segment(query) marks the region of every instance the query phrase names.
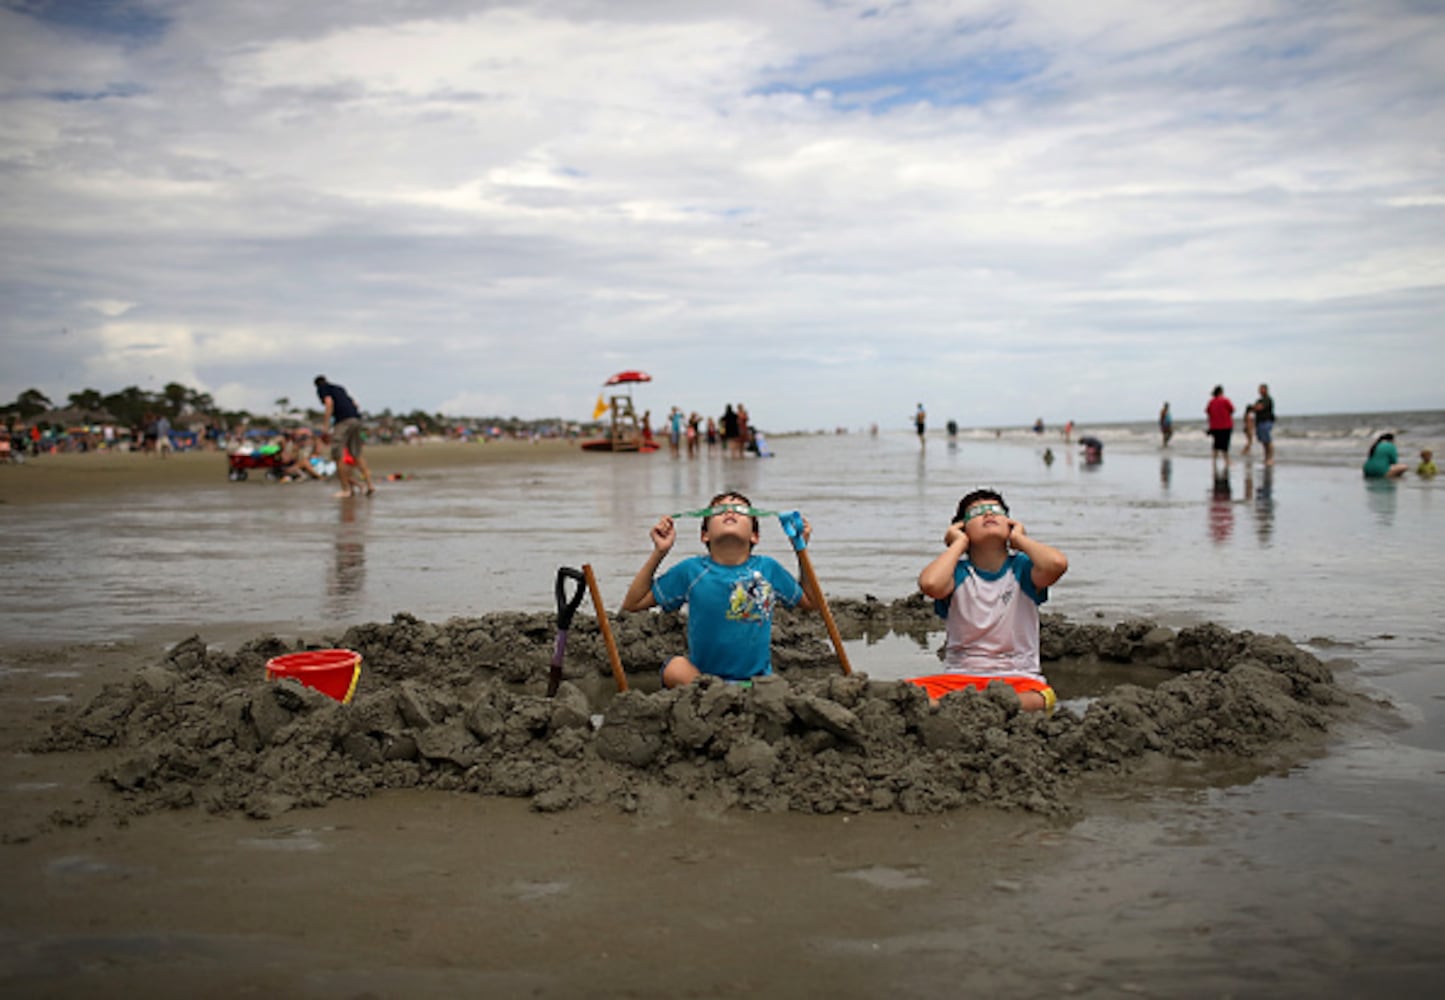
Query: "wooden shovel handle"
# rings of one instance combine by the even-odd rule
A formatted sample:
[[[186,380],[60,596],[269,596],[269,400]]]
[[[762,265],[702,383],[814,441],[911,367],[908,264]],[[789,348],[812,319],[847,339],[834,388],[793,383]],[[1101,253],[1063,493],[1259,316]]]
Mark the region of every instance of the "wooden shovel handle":
[[[582,568],[588,588],[592,597],[599,627],[608,651],[612,670],[618,691],[623,692],[628,691],[628,685],[602,597],[591,564],[583,564]]]
[[[806,548],[799,548],[796,552],[803,575],[803,582],[822,617],[840,663],[844,676],[850,676],[852,672],[851,666],[840,634],[827,603]]]

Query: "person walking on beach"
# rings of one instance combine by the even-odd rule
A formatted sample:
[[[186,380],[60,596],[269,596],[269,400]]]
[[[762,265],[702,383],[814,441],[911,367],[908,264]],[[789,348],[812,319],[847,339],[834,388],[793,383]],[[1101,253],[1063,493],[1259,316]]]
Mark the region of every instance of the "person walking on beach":
[[[1258,388],[1259,397],[1252,406],[1254,423],[1254,434],[1262,445],[1264,454],[1264,465],[1271,467],[1274,463],[1274,453],[1272,434],[1275,421],[1274,403],[1267,384],[1261,383]]]
[[[916,432],[919,439],[920,445],[926,444],[926,413],[923,404],[919,402],[916,409],[914,420]]]
[[[1242,431],[1244,442],[1240,454],[1247,456],[1251,453],[1255,432],[1255,407],[1251,403],[1244,408],[1242,416]]]
[[[681,445],[684,421],[684,415],[679,407],[673,405],[668,416],[668,432],[670,453],[675,458],[680,456]]]
[[[365,495],[372,496],[375,491],[368,465],[362,455],[363,442],[359,407],[342,386],[329,382],[324,375],[317,375],[314,380],[318,397],[324,406],[326,419],[331,424],[331,455],[336,464],[338,478],[342,486],[336,497],[351,497],[356,488],[352,472],[352,462],[363,477]]]
[[[1216,385],[1212,391],[1211,398],[1205,408],[1208,424],[1208,433],[1213,439],[1211,456],[1212,464],[1216,465],[1222,455],[1225,469],[1229,468],[1229,449],[1233,426],[1233,415],[1235,408],[1231,400],[1225,395],[1222,385]]]
[[[1391,431],[1380,435],[1372,445],[1362,469],[1365,478],[1397,478],[1404,475],[1408,470],[1408,464],[1400,461],[1398,451],[1394,441],[1395,436]]]
[[[173,449],[173,443],[171,439],[171,423],[165,415],[161,413],[155,422],[156,444],[156,453],[160,458],[165,459],[170,455]]]
[[[976,489],[963,497],[944,535],[945,550],[920,572],[917,584],[925,595],[934,599],[935,611],[946,620],[945,671],[938,674],[907,679],[925,689],[933,700],[965,688],[983,689],[996,680],[1014,689],[1024,710],[1051,710],[1057,700],[1041,669],[1039,606],[1048,599],[1048,589],[1066,573],[1069,561],[1060,550],[1031,538],[1021,523],[1012,519],[1002,494],[990,489]]]
[[[721,418],[722,438],[724,454],[731,455],[736,447],[740,451],[739,421],[738,416],[731,403],[727,403]]]
[[[1168,447],[1171,438],[1173,433],[1172,420],[1172,415],[1170,411],[1170,403],[1165,400],[1159,415],[1158,422],[1162,440],[1162,447]]]
[[[688,417],[686,431],[688,458],[695,458],[699,451],[702,434],[702,417],[694,410]]]
[[[773,558],[752,553],[759,539],[759,521],[747,497],[729,490],[712,498],[699,530],[708,554],[688,558],[657,578],[657,570],[677,540],[674,518],[663,516],[650,530],[653,549],[629,587],[621,608],[628,613],[655,607],[672,613],[687,605],[687,654],[669,657],[662,668],[662,682],[668,688],[686,685],[706,674],[737,682],[771,673],[771,627],[775,605],[812,609],[812,602],[797,579]],[[804,519],[803,540],[810,538],[811,526]]]

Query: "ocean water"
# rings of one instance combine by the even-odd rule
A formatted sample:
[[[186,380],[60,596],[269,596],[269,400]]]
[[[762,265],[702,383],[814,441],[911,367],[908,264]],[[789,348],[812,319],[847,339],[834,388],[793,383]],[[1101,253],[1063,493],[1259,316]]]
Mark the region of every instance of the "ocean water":
[[[1420,448],[1431,447],[1439,454],[1439,445],[1445,442],[1445,410],[1299,415],[1281,414],[1273,433],[1280,460],[1291,464],[1360,465],[1373,442],[1381,433],[1394,432],[1403,459],[1415,464]],[[1160,436],[1156,420],[1085,425],[1076,423],[1071,434],[1075,442],[1083,435],[1092,435],[1104,442],[1106,454],[1110,449],[1158,449]],[[1210,444],[1201,402],[1198,408],[1173,407],[1174,433],[1168,449],[1175,455],[1208,456]],[[1051,426],[1041,436],[1028,427],[960,429],[959,438],[963,441],[998,440],[1058,448],[1062,441],[1062,426]],[[1231,451],[1238,457],[1242,443],[1242,422],[1237,415]],[[1252,400],[1235,400],[1241,407]],[[1258,459],[1258,444],[1253,451]]]
[[[1090,466],[1054,431],[966,431],[956,441],[935,433],[922,448],[912,435],[823,435],[774,439],[775,458],[674,460],[665,455],[598,455],[443,470],[382,487],[373,500],[335,501],[321,484],[229,484],[133,496],[0,511],[3,621],[0,637],[27,642],[106,641],[162,630],[234,625],[318,633],[406,611],[431,621],[498,610],[548,610],[556,567],[591,563],[613,607],[650,548],[648,529],[661,514],[697,508],[720,489],[744,490],[760,508],[801,511],[813,525],[812,561],[827,594],[888,600],[914,592],[917,571],[936,553],[959,496],[979,484],[1000,489],[1028,531],[1066,551],[1072,563],[1047,608],[1075,617],[1151,617],[1175,624],[1206,620],[1405,659],[1428,658],[1439,645],[1443,585],[1431,570],[1445,553],[1440,481],[1364,482],[1357,468],[1375,428],[1397,426],[1402,455],[1445,439],[1445,412],[1300,418],[1281,424],[1273,469],[1235,456],[1227,478],[1212,475],[1205,438],[1182,427],[1167,451],[1138,424],[1074,429],[1105,440],[1104,462]],[[775,519],[766,520],[759,549],[791,564],[789,549]],[[702,551],[694,523],[684,522],[673,558]]]
[[[498,610],[550,610],[556,568],[591,563],[612,608],[649,550],[648,528],[662,514],[699,507],[721,489],[742,490],[764,509],[799,509],[813,523],[812,561],[829,596],[891,600],[913,592],[918,571],[934,556],[959,496],[980,484],[999,488],[1030,533],[1063,549],[1072,562],[1046,608],[1073,618],[1107,622],[1146,616],[1174,626],[1207,621],[1291,637],[1334,664],[1343,682],[1376,698],[1382,710],[1339,729],[1323,755],[1294,766],[1160,792],[1094,812],[1065,831],[1052,854],[1070,866],[1054,875],[1073,895],[1000,899],[1024,923],[1047,921],[1062,946],[1090,947],[1101,917],[1142,949],[1130,968],[1147,984],[1173,983],[1176,969],[1208,970],[1209,995],[1240,995],[1270,985],[1312,983],[1311,995],[1348,995],[1394,982],[1411,991],[1445,969],[1438,891],[1445,873],[1441,842],[1445,803],[1445,481],[1365,482],[1358,467],[1375,432],[1395,428],[1403,456],[1445,443],[1445,412],[1285,418],[1277,429],[1278,465],[1235,459],[1227,477],[1215,477],[1200,428],[1180,424],[1170,449],[1160,449],[1152,423],[1074,428],[1105,440],[1104,462],[1087,466],[1057,432],[966,430],[954,441],[935,431],[923,447],[911,434],[778,437],[771,460],[607,455],[445,470],[382,486],[374,499],[339,501],[322,485],[229,484],[135,497],[1,510],[0,639],[17,644],[235,638],[273,630],[284,637],[338,635],[350,623],[383,620],[402,610],[431,621]],[[930,669],[932,653],[907,638],[849,644],[853,668],[881,678]],[[767,520],[759,550],[792,562],[777,521]],[[673,558],[700,550],[693,523],[684,523]]]

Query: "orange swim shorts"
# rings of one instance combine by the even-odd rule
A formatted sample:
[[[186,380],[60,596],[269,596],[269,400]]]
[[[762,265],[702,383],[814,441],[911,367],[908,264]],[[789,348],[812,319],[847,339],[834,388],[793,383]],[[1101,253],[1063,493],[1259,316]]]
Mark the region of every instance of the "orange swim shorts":
[[[944,673],[907,679],[908,681],[925,689],[931,700],[937,700],[946,694],[968,688],[985,689],[988,684],[996,681],[1009,685],[1018,693],[1037,692],[1045,699],[1045,711],[1052,712],[1057,702],[1057,697],[1053,689],[1044,681],[1035,678],[1021,677],[994,677]]]

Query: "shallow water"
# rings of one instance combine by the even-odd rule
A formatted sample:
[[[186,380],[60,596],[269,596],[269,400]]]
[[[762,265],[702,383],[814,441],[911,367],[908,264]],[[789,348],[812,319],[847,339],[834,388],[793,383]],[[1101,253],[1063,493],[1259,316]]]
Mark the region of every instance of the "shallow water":
[[[120,508],[110,498],[0,511],[6,638],[46,642],[121,638],[162,626],[227,622],[327,630],[407,611],[429,620],[496,610],[548,610],[557,566],[592,563],[610,605],[615,605],[649,547],[647,530],[659,514],[697,507],[721,488],[744,490],[763,508],[801,509],[814,525],[812,560],[828,594],[889,599],[912,592],[917,572],[933,555],[959,495],[977,483],[999,487],[1030,532],[1066,550],[1073,566],[1048,607],[1067,614],[1144,615],[1195,620],[1351,642],[1385,632],[1416,640],[1443,592],[1439,581],[1401,576],[1412,562],[1445,552],[1436,485],[1415,480],[1366,484],[1353,469],[1315,466],[1235,467],[1227,481],[1216,482],[1202,458],[1116,451],[1092,468],[1067,453],[1045,466],[1041,447],[991,442],[919,447],[911,438],[847,436],[782,439],[776,459],[675,461],[662,456],[601,456],[582,462],[526,462],[452,469],[384,486],[374,500],[334,501],[321,484],[230,483],[130,499]],[[792,562],[776,520],[766,520],[760,550]],[[673,559],[701,550],[693,521],[686,521]]]
[[[931,441],[925,449],[905,435],[781,438],[773,460],[676,460],[664,456],[597,456],[447,469],[388,484],[372,500],[335,501],[324,484],[226,483],[116,501],[84,499],[37,508],[0,510],[0,528],[10,543],[0,550],[0,639],[25,643],[96,642],[195,632],[337,634],[352,623],[385,620],[402,610],[428,620],[506,610],[550,610],[557,567],[592,564],[608,606],[614,608],[649,548],[648,529],[659,515],[698,507],[721,489],[744,490],[761,508],[801,510],[813,524],[812,561],[828,595],[889,600],[912,593],[917,572],[936,552],[959,495],[980,483],[1000,489],[1029,532],[1065,550],[1072,565],[1045,608],[1074,618],[1146,616],[1176,625],[1210,620],[1309,642],[1322,656],[1357,659],[1360,674],[1402,696],[1425,729],[1411,738],[1445,749],[1438,685],[1445,588],[1433,568],[1445,565],[1445,482],[1364,482],[1352,467],[1283,464],[1272,469],[1236,460],[1228,479],[1216,480],[1205,457],[1160,452],[1151,446],[1111,449],[1101,465],[1088,466],[1058,441]],[[849,644],[856,669],[897,677],[932,665],[933,650],[908,637]],[[760,550],[793,564],[775,518],[764,520]],[[685,520],[672,560],[700,550],[695,521]],[[1041,459],[1045,446],[1058,452],[1052,465]]]
[[[1294,981],[1330,983],[1316,973],[1341,948],[1417,971],[1445,966],[1434,887],[1445,874],[1438,830],[1445,803],[1445,699],[1443,695],[1445,482],[1365,483],[1354,464],[1283,463],[1271,470],[1236,463],[1227,481],[1215,481],[1207,458],[1191,447],[1166,454],[1143,442],[1109,445],[1104,463],[1088,467],[1058,441],[931,441],[922,450],[910,435],[780,438],[773,460],[673,460],[664,454],[458,468],[381,486],[377,498],[337,502],[326,486],[225,483],[125,502],[85,500],[0,513],[7,544],[0,552],[0,637],[10,644],[101,642],[137,636],[172,642],[190,633],[339,635],[345,626],[408,612],[425,619],[552,607],[555,569],[590,562],[613,609],[648,550],[647,528],[662,513],[696,508],[721,489],[741,489],[763,508],[801,509],[814,525],[812,561],[829,596],[891,600],[912,592],[917,572],[937,551],[958,497],[977,484],[996,486],[1031,533],[1065,550],[1072,565],[1045,608],[1076,619],[1152,617],[1173,625],[1215,620],[1227,627],[1285,634],[1341,665],[1345,681],[1392,703],[1392,711],[1336,734],[1327,754],[1284,773],[1229,781],[1096,813],[1070,830],[1062,848],[1081,867],[1054,916],[1061,934],[1108,909],[1121,930],[1160,952],[1157,982],[1169,981],[1168,955],[1203,964],[1228,954],[1241,970],[1200,980],[1224,993],[1265,973],[1260,962],[1294,954]],[[932,650],[905,636],[849,644],[854,667],[876,676],[902,676],[932,666]],[[776,520],[768,520],[760,550],[792,563]],[[1095,885],[1087,872],[1138,865],[1140,879]],[[672,559],[701,550],[690,522]],[[1008,904],[1037,919],[1037,899]],[[1215,929],[1207,946],[1190,929],[1205,924]]]
[[[118,508],[110,498],[0,511],[3,639],[27,643],[94,642],[218,628],[328,634],[405,611],[430,621],[494,611],[552,609],[556,568],[592,564],[607,604],[614,609],[649,548],[648,529],[660,514],[696,508],[722,489],[741,489],[763,508],[801,510],[813,524],[812,561],[828,595],[889,600],[913,592],[917,572],[936,553],[959,495],[980,483],[1000,489],[1028,531],[1066,551],[1072,567],[1045,608],[1074,618],[1146,616],[1177,625],[1208,620],[1312,642],[1322,655],[1359,659],[1363,676],[1387,680],[1440,730],[1440,700],[1422,696],[1437,686],[1445,587],[1429,568],[1445,565],[1445,500],[1434,482],[1364,482],[1352,468],[1284,464],[1270,470],[1236,460],[1228,479],[1216,481],[1205,458],[1115,447],[1100,466],[1088,466],[1058,442],[931,441],[924,449],[907,435],[782,438],[776,459],[677,461],[660,454],[453,468],[383,486],[375,499],[336,501],[324,484],[231,483],[131,499]],[[878,676],[899,676],[931,665],[932,651],[907,637],[849,644],[856,667]],[[793,564],[776,519],[766,519],[759,550]],[[686,520],[671,560],[701,550],[694,521]],[[1059,446],[1051,466],[1041,459],[1045,447]]]

